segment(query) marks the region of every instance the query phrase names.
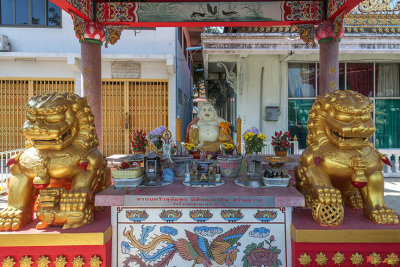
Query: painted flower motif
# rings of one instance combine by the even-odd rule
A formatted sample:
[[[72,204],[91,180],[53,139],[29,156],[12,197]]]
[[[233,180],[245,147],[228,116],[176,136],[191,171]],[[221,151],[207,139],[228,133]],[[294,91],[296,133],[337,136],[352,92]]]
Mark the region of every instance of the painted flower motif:
[[[249,255],[246,256],[247,262],[252,266],[272,266],[276,263],[278,258],[278,254],[277,254],[271,250],[263,247],[259,248],[257,248],[251,251]]]
[[[283,265],[281,261],[278,257],[281,252],[281,249],[278,249],[278,247],[271,244],[275,241],[275,237],[271,234],[270,238],[263,241],[258,244],[254,243],[247,245],[244,251],[244,256],[242,257],[243,267],[250,267],[254,266],[261,267],[261,266],[276,267]]]

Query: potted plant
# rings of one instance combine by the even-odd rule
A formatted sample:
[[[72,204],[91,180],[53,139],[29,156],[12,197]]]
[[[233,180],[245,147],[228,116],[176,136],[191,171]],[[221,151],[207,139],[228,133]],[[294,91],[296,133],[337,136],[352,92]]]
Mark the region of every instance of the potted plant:
[[[283,133],[282,132],[281,130],[278,134],[278,132],[275,132],[275,136],[272,136],[272,141],[271,143],[274,148],[275,154],[276,156],[280,156],[284,157],[286,156],[288,151],[292,146],[289,141],[293,138],[291,136],[290,138],[290,133],[291,132],[287,131]]]
[[[217,161],[220,167],[221,176],[225,178],[233,178],[238,177],[242,163],[242,157],[238,156],[236,152],[236,149],[234,145],[229,143],[223,143],[221,146],[222,155],[217,157]]]
[[[151,131],[148,135],[148,139],[149,139],[151,144],[155,146],[157,150],[157,152],[160,152],[162,150],[163,146],[163,142],[162,137],[163,139],[163,133],[168,130],[167,129],[165,126],[159,126]]]
[[[146,148],[148,144],[148,141],[146,137],[146,133],[142,130],[139,130],[135,132],[133,136],[133,139],[130,138],[130,149],[132,153],[144,153],[146,152]]]
[[[260,133],[258,129],[255,127],[253,127],[244,132],[243,136],[245,145],[245,150],[246,154],[260,153],[265,145],[264,146],[264,141],[266,141],[266,137],[264,134]]]

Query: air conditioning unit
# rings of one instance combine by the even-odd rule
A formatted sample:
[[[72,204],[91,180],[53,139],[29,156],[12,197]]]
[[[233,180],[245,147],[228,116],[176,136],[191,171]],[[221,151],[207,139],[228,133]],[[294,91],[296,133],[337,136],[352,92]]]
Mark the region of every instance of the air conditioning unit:
[[[8,37],[4,35],[0,35],[0,51],[8,51],[10,50],[10,46],[8,42]]]

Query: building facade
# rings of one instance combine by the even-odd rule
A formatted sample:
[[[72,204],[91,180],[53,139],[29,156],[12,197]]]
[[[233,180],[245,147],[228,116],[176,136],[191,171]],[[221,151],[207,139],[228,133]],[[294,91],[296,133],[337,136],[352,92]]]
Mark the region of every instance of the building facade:
[[[242,119],[242,130],[256,126],[270,138],[277,130],[289,130],[298,137],[300,149],[305,149],[307,131],[308,111],[318,93],[319,49],[318,44],[306,44],[299,38],[295,29],[288,27],[247,27],[242,28],[230,28],[231,33],[217,34],[203,34],[202,38],[203,50],[209,94],[213,97],[215,103],[223,103],[224,98],[228,104],[220,106],[221,112],[227,114],[226,118],[232,121],[239,115]],[[399,17],[400,3],[393,7],[381,1],[380,6],[374,0],[365,5],[361,4],[344,18],[346,33],[340,43],[339,69],[340,79],[339,90],[355,90],[369,97],[374,104],[373,117],[377,127],[373,140],[377,148],[400,149],[400,126],[398,122],[400,118],[400,40],[400,22]],[[230,86],[222,85],[216,80],[222,78]]]
[[[119,41],[114,45],[102,48],[102,91],[103,113],[103,151],[105,155],[129,152],[128,137],[136,130],[144,129],[147,133],[152,129],[164,124],[175,134],[175,118],[179,115],[182,121],[182,130],[191,121],[192,85],[189,57],[185,56],[186,40],[181,28],[133,28],[124,30]],[[75,36],[73,21],[69,15],[47,0],[28,0],[15,3],[11,1],[1,1],[0,33],[2,44],[0,48],[0,94],[2,112],[0,140],[0,144],[3,151],[22,147],[24,141],[21,132],[25,114],[24,107],[30,95],[54,91],[70,91],[81,95],[83,86],[81,80],[81,50],[79,41]]]

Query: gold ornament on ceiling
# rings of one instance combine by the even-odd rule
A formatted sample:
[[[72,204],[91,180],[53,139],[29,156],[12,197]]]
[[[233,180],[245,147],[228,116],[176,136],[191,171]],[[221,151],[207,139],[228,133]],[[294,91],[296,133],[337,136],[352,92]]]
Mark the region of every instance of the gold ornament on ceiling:
[[[37,261],[38,267],[48,267],[51,262],[48,256],[43,255],[39,257]]]
[[[7,257],[3,259],[2,264],[3,267],[13,267],[16,263],[16,262],[12,256],[7,256]]]
[[[371,264],[375,266],[377,266],[382,263],[382,259],[379,253],[374,252],[370,254],[367,257],[367,263]]]
[[[85,263],[83,258],[80,256],[76,256],[73,261],[72,264],[73,262],[73,267],[80,267],[84,266]]]
[[[310,264],[311,263],[311,259],[310,255],[309,255],[305,253],[301,255],[298,258],[299,263],[304,266],[306,266]]]
[[[92,256],[89,263],[90,265],[90,267],[100,267],[102,262],[99,256],[97,255],[93,255],[95,256]]]
[[[25,255],[27,256],[24,256],[20,259],[19,264],[20,262],[20,267],[30,267],[33,263],[32,257]]]
[[[384,259],[383,263],[385,263],[392,266],[396,266],[399,262],[400,260],[397,254],[395,253],[390,253],[390,255],[389,253],[385,259]]]
[[[64,267],[67,263],[67,261],[65,257],[61,255],[59,255],[54,262],[55,266],[58,267]]]
[[[325,266],[327,263],[328,259],[324,253],[321,252],[317,254],[315,260],[319,267],[320,266]]]
[[[352,262],[352,264],[357,266],[362,264],[364,260],[364,257],[363,259],[362,254],[360,254],[357,252],[353,254],[352,255],[350,258],[350,259]]]
[[[332,259],[336,265],[340,265],[344,263],[345,259],[344,254],[339,252],[337,252],[333,255]]]

